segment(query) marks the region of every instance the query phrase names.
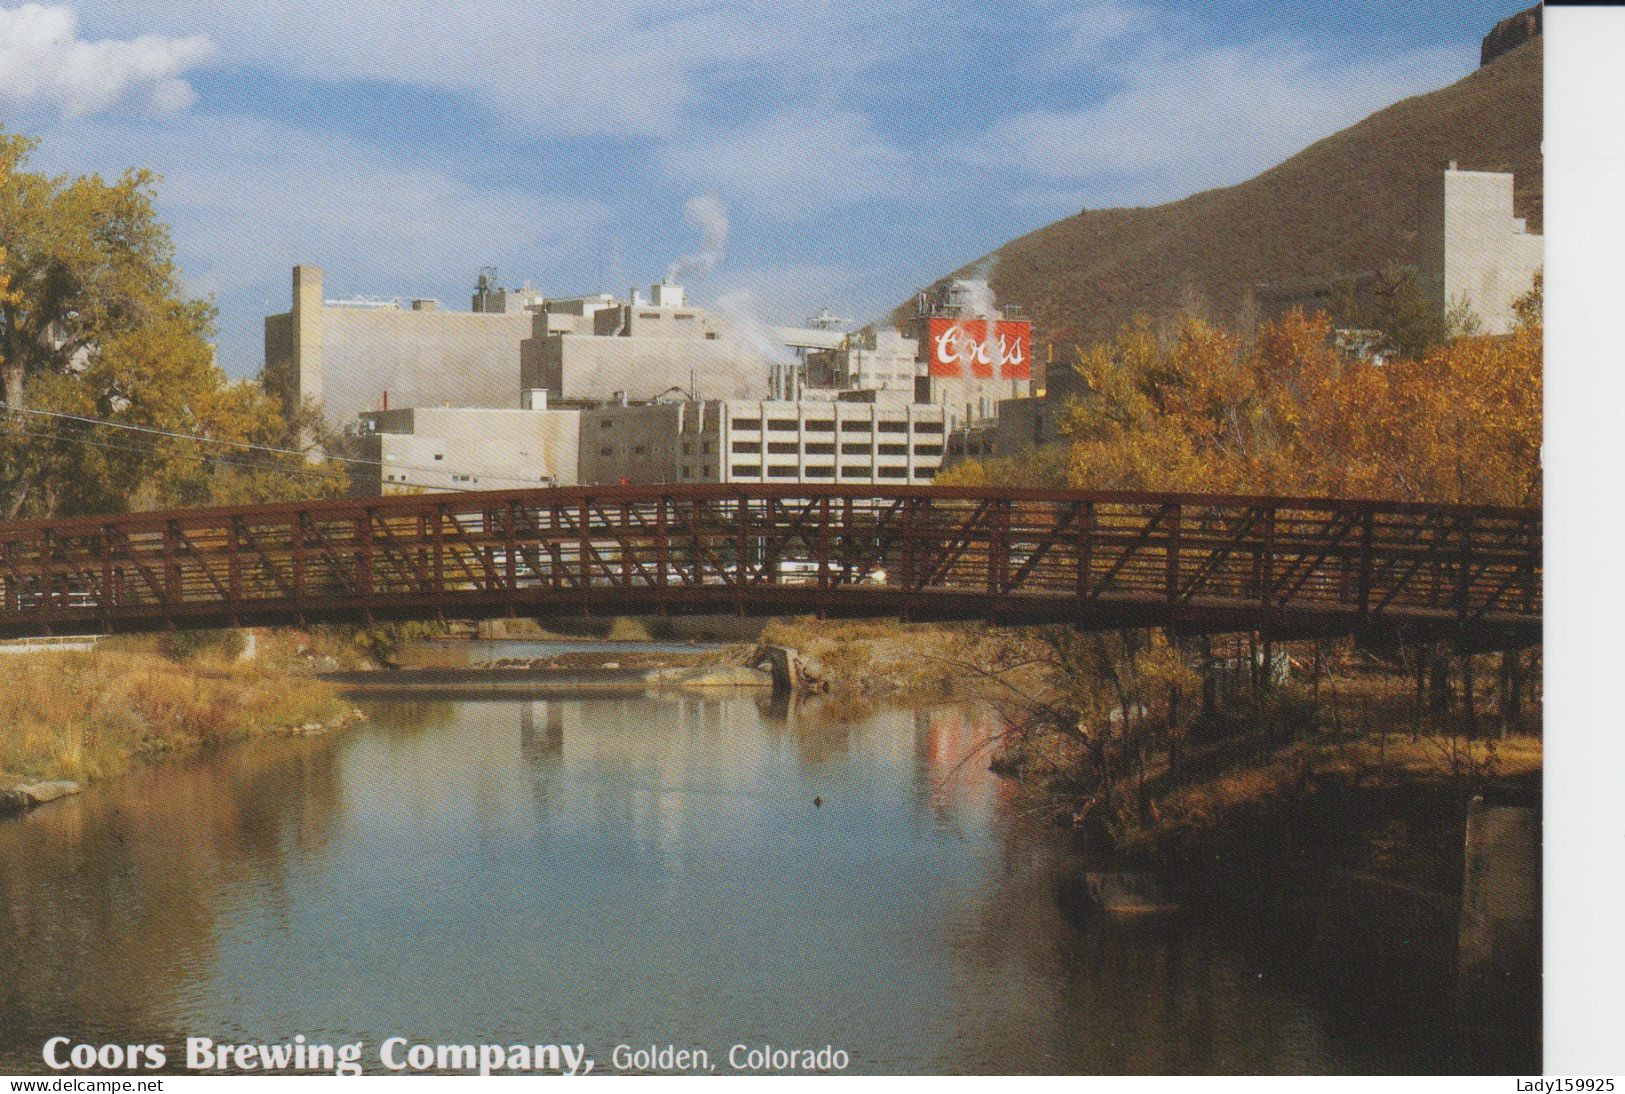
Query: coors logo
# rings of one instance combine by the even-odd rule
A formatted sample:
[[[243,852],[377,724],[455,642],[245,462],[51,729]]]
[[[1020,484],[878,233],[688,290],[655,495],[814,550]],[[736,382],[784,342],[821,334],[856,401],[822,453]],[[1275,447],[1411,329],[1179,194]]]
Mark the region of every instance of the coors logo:
[[[1031,328],[1029,323],[1000,321],[990,325],[987,320],[959,320],[934,318],[929,321],[928,331],[930,350],[929,372],[932,376],[945,378],[1010,379],[1030,379]]]

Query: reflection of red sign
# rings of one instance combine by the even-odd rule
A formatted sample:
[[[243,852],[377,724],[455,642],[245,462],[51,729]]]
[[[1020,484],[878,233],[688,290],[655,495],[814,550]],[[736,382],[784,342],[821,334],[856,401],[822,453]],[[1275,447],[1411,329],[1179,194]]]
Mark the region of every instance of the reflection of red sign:
[[[997,321],[991,338],[986,319],[963,320],[932,318],[929,322],[927,351],[929,355],[928,368],[930,376],[945,378],[970,378],[1029,379],[1031,374],[1031,325],[1025,322]]]

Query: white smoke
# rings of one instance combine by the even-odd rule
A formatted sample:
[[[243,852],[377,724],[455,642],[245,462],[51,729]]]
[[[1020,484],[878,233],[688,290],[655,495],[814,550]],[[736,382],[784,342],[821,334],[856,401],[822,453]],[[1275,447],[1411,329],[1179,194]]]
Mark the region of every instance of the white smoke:
[[[966,326],[967,321],[983,321],[986,325],[983,329],[984,343],[991,352],[991,376],[996,379],[1004,378],[1005,362],[999,351],[999,343],[994,332],[994,323],[999,316],[996,297],[990,281],[997,259],[997,254],[984,257],[965,279],[956,279],[954,286],[959,312],[953,328],[956,344],[967,348],[976,340]],[[956,359],[961,378],[968,380],[975,378],[975,369],[967,351],[961,350]]]
[[[667,282],[680,283],[685,280],[703,277],[716,267],[723,255],[730,227],[726,208],[719,198],[712,195],[695,195],[684,204],[684,217],[701,231],[702,246],[699,251],[682,257],[673,262],[668,269],[666,276]]]
[[[714,301],[713,309],[731,336],[764,360],[776,364],[793,366],[798,363],[795,354],[777,336],[770,325],[760,318],[760,302],[755,293],[748,290],[740,290],[723,295]]]
[[[996,262],[996,256],[990,256],[979,263],[970,278],[964,282],[961,300],[963,318],[994,319],[997,313],[996,297],[991,285],[992,272]]]

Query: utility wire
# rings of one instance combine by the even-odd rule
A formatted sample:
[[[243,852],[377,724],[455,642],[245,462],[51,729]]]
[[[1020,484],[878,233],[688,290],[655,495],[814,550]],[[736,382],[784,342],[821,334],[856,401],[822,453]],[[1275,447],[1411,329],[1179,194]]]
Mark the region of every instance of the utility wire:
[[[310,454],[304,450],[280,447],[184,433],[81,415],[22,407],[14,407],[0,400],[0,410],[7,410],[169,438],[228,446],[242,450],[292,456],[308,459]],[[356,466],[437,474],[454,474],[462,472],[455,468],[423,466],[329,454],[323,454],[325,460]],[[490,481],[527,486],[552,485],[538,480],[484,475]],[[419,488],[452,492],[464,492],[461,488],[418,484],[407,484]],[[59,441],[74,441],[73,437],[58,437]]]
[[[48,432],[23,429],[14,429],[12,434],[38,439],[84,445],[105,449],[151,456],[159,451],[155,445],[132,445]],[[205,463],[222,463],[228,466],[258,471],[266,471],[301,477],[313,477],[331,480],[335,476],[313,469],[293,468],[276,465],[261,465],[239,461],[234,461],[229,458],[180,452],[172,454],[174,458]]]
[[[225,457],[198,454],[172,453],[175,458],[201,463],[215,463],[251,471],[276,473],[301,478],[316,478],[332,482],[334,475],[314,469],[294,468],[273,464],[264,465],[235,460]],[[65,443],[80,444],[99,448],[151,456],[159,451],[155,445],[131,445],[54,433],[49,433],[23,429],[13,429],[14,435]],[[467,492],[459,488],[426,484],[407,484],[418,490],[458,493]]]

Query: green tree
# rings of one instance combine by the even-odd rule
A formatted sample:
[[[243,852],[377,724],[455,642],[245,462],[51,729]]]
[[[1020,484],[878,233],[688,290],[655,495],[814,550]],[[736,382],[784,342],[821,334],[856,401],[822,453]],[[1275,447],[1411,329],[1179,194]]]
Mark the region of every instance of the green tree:
[[[1426,292],[1414,268],[1391,265],[1370,279],[1344,281],[1335,291],[1330,309],[1337,326],[1378,332],[1380,338],[1372,348],[1385,356],[1417,358],[1459,336],[1477,334],[1476,321],[1469,312],[1444,309]]]

